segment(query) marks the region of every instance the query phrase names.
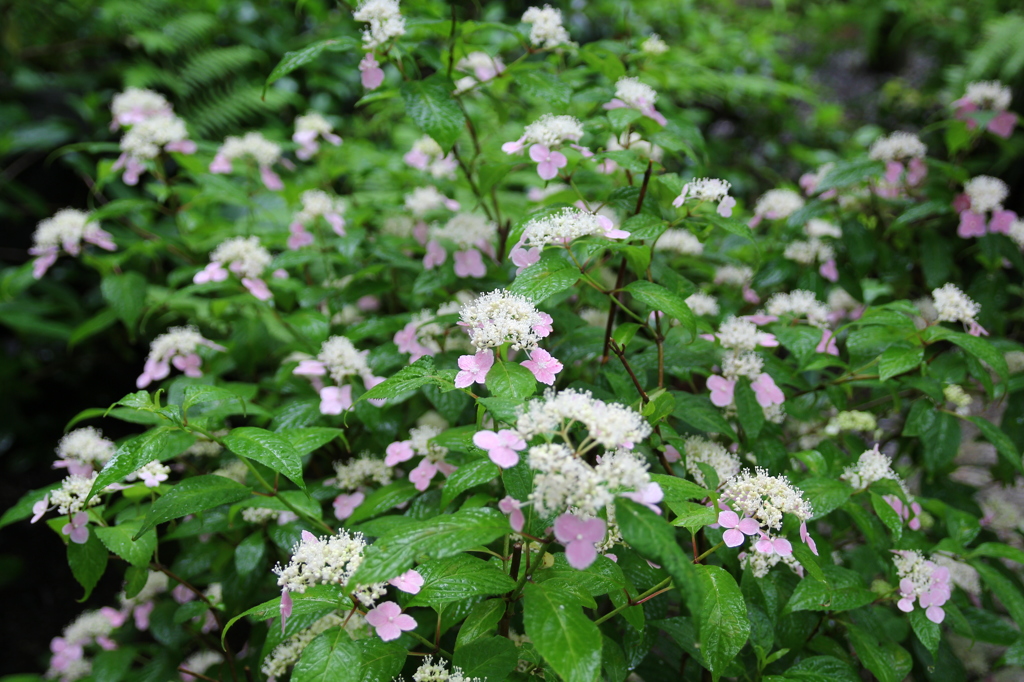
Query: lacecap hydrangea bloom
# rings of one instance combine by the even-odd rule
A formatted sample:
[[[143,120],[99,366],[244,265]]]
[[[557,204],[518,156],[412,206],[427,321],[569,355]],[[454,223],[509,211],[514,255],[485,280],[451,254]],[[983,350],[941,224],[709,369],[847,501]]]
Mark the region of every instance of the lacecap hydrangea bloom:
[[[958,211],[960,218],[957,233],[962,238],[980,237],[988,233],[1008,234],[1017,217],[1015,212],[1004,209],[1003,202],[1008,198],[1009,188],[1005,182],[998,178],[983,175],[971,178],[964,184],[964,192],[954,199],[954,209]]]
[[[754,208],[754,216],[749,223],[749,227],[756,227],[763,219],[776,220],[787,218],[805,205],[804,199],[795,191],[787,189],[772,189],[761,196],[757,201]]]
[[[988,335],[987,331],[974,319],[980,312],[981,306],[966,295],[954,284],[948,283],[943,286],[932,291],[932,296],[938,321],[958,322],[962,323],[969,333],[974,336]]]
[[[766,470],[759,468],[753,473],[746,469],[726,483],[718,505],[723,509],[718,518],[719,525],[728,529],[724,537],[726,544],[732,548],[744,543],[744,536],[760,535],[760,539],[753,545],[756,551],[767,554],[788,555],[792,553],[792,544],[785,538],[776,534],[781,530],[784,514],[791,514],[801,521],[800,531],[801,539],[817,554],[816,546],[807,531],[806,522],[811,518],[812,510],[810,503],[803,499],[801,491],[793,486],[785,476],[772,476]]]
[[[308,231],[309,226],[320,216],[324,219],[338,236],[344,236],[346,223],[343,214],[346,206],[341,199],[332,196],[321,190],[307,190],[301,195],[302,209],[296,213],[289,227],[290,234],[287,244],[290,249],[295,250],[313,244],[315,240],[314,235]]]
[[[114,131],[118,128],[140,123],[150,118],[171,114],[173,110],[170,104],[164,96],[152,90],[130,87],[124,91],[114,96],[111,105],[112,120],[110,128]]]
[[[201,366],[203,361],[197,351],[202,346],[218,351],[226,351],[227,349],[203,337],[195,327],[185,326],[172,328],[167,332],[158,336],[151,342],[150,351],[144,366],[144,370],[137,380],[137,388],[144,388],[154,381],[158,381],[168,376],[172,365],[190,377],[202,376]]]
[[[576,208],[565,208],[556,213],[544,215],[530,220],[525,226],[521,237],[510,253],[510,259],[521,270],[539,261],[541,252],[546,245],[553,244],[565,246],[578,237],[599,236],[614,239],[623,239],[629,237],[629,232],[616,228],[611,219],[604,215]]]
[[[120,141],[121,154],[111,168],[112,171],[124,170],[122,180],[126,185],[133,186],[137,184],[140,176],[146,169],[146,162],[155,159],[163,152],[176,152],[184,154],[193,154],[197,149],[196,143],[189,139],[188,132],[184,121],[172,113],[164,113],[144,120],[132,125]]]
[[[33,263],[33,277],[39,280],[56,261],[61,251],[73,256],[79,256],[83,243],[89,243],[109,251],[115,251],[116,247],[110,234],[102,229],[91,217],[89,213],[75,209],[67,208],[59,211],[51,217],[42,221],[38,224],[33,236],[33,244],[28,253],[36,257]]]
[[[663,126],[667,124],[665,117],[655,109],[654,105],[658,98],[658,93],[650,86],[643,83],[636,77],[622,77],[615,83],[615,97],[609,102],[603,105],[604,109],[630,108],[638,110],[644,115]]]
[[[443,244],[452,244],[457,249],[453,255],[454,271],[457,277],[464,278],[470,277],[479,278],[486,276],[487,267],[483,259],[483,255],[493,258],[494,254],[493,242],[497,234],[497,225],[482,215],[466,212],[460,212],[453,216],[442,226],[435,226],[429,233],[431,238],[426,247],[426,255],[423,262],[425,269],[432,269],[443,263],[448,256]]]
[[[731,217],[732,211],[736,204],[736,200],[729,195],[731,184],[725,180],[714,178],[699,178],[688,182],[684,185],[680,194],[673,202],[673,206],[680,207],[689,199],[695,199],[698,203],[707,202],[717,203],[716,213],[724,217]]]
[[[567,165],[568,161],[565,155],[553,148],[559,145],[565,144],[579,151],[585,156],[593,156],[588,149],[577,144],[584,134],[583,126],[580,120],[572,116],[544,114],[541,118],[527,125],[522,136],[518,140],[504,143],[501,148],[507,154],[519,153],[526,147],[531,159],[538,164],[537,169],[539,177],[544,180],[550,180],[557,176],[559,170]]]
[[[423,136],[414,142],[412,148],[403,157],[406,164],[419,170],[427,172],[434,178],[454,178],[458,164],[451,152],[446,155],[438,143],[429,136]]]
[[[709,486],[704,472],[700,465],[704,464],[713,469],[721,486],[733,478],[739,473],[741,466],[739,458],[736,454],[730,452],[722,445],[701,436],[693,435],[686,438],[684,448],[686,470],[700,486]]]
[[[894,198],[900,194],[899,181],[905,176],[905,181],[908,186],[918,186],[927,174],[927,168],[924,161],[927,152],[927,148],[918,136],[908,132],[898,131],[874,141],[869,150],[869,159],[885,162],[884,180],[876,189],[880,196]]]
[[[111,441],[103,437],[101,431],[93,427],[85,427],[68,432],[62,437],[56,449],[58,459],[53,463],[53,468],[66,468],[71,475],[88,476],[103,466],[113,455],[116,450],[116,445]]]
[[[978,111],[991,112],[995,114],[986,124],[985,128],[997,136],[1007,139],[1011,136],[1017,122],[1017,114],[1008,110],[1012,99],[1012,93],[1010,88],[997,81],[983,81],[968,83],[964,96],[954,102],[955,114],[958,119],[965,120],[968,130],[977,129],[978,122],[971,114]]]
[[[531,24],[530,35],[530,41],[533,46],[549,49],[558,47],[562,45],[573,45],[570,36],[564,27],[561,10],[553,8],[546,4],[543,8],[535,7],[528,8],[522,17],[523,23]]]
[[[900,580],[899,584],[900,596],[896,606],[902,611],[908,613],[914,610],[914,603],[923,608],[928,619],[935,623],[942,623],[945,614],[942,606],[951,598],[950,572],[948,568],[926,559],[921,553],[915,550],[893,550],[895,555],[893,559]]]
[[[282,160],[282,151],[280,145],[265,138],[260,132],[252,131],[241,137],[235,136],[227,137],[209,166],[209,172],[217,174],[227,174],[233,172],[233,162],[238,159],[249,158],[255,162],[264,185],[271,190],[281,190],[284,186],[279,176],[272,170],[272,166]]]
[[[356,349],[353,343],[345,336],[332,336],[323,343],[320,352],[315,359],[303,359],[293,371],[294,374],[308,377],[318,391],[321,399],[320,407],[321,413],[335,415],[352,407],[352,386],[347,381],[350,377],[359,376],[367,390],[378,384],[384,379],[374,375],[367,362],[368,351]],[[335,382],[336,386],[324,386],[321,377],[328,375]]]
[[[294,124],[295,130],[291,139],[301,146],[296,152],[296,156],[302,160],[308,160],[319,151],[319,137],[335,146],[340,146],[344,140],[333,132],[333,127],[322,114],[315,112],[310,112],[296,117]]]
[[[232,238],[223,242],[210,253],[210,263],[193,277],[193,283],[200,284],[225,281],[231,272],[239,277],[244,287],[255,297],[265,301],[273,297],[267,284],[261,277],[272,261],[271,253],[261,244],[258,236]]]

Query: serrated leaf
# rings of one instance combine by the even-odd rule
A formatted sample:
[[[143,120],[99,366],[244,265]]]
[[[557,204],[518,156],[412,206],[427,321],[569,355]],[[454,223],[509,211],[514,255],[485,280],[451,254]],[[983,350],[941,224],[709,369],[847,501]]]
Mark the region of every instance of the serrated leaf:
[[[291,674],[291,679],[295,682],[337,682],[359,679],[353,675],[360,668],[360,649],[344,628],[331,628],[318,636],[304,649]]]
[[[448,504],[464,491],[491,481],[500,476],[501,471],[499,467],[489,460],[476,460],[459,467],[448,479],[445,485],[442,489],[441,508],[445,508]]]
[[[87,541],[81,544],[69,542],[67,555],[68,563],[74,577],[84,589],[84,596],[79,601],[85,601],[90,595],[104,573],[108,562],[109,553],[95,533],[90,532]]]
[[[709,490],[695,483],[679,477],[662,474],[650,474],[651,480],[659,484],[664,494],[665,501],[703,500],[711,495]]]
[[[456,651],[460,647],[469,642],[489,634],[496,629],[506,610],[506,602],[500,598],[493,598],[484,601],[474,606],[460,627],[456,643]]]
[[[425,79],[404,81],[400,89],[407,112],[417,125],[446,151],[450,150],[458,138],[465,124],[465,116],[452,94],[455,86],[439,72]]]
[[[264,95],[267,87],[284,76],[301,67],[313,61],[325,50],[334,51],[342,51],[359,46],[359,42],[352,38],[344,37],[318,41],[296,51],[286,52],[267,78],[264,87]]]
[[[135,535],[139,536],[159,524],[190,514],[198,513],[221,505],[234,503],[250,497],[252,493],[251,489],[225,477],[210,474],[188,478],[178,483],[152,505],[141,528]]]
[[[804,492],[804,498],[811,504],[812,512],[811,520],[822,518],[841,506],[850,498],[853,493],[852,487],[844,481],[822,477],[806,479],[795,484]]]
[[[433,358],[429,356],[425,356],[414,363],[404,368],[360,396],[356,402],[364,400],[392,398],[430,384],[434,384],[441,388],[450,388],[454,383],[438,373],[434,365]]]
[[[466,554],[458,555],[421,564],[417,569],[424,580],[424,584],[410,602],[408,606],[430,605],[437,606],[479,595],[494,595],[509,592],[515,587],[515,582],[501,570],[500,566]]]
[[[683,298],[673,293],[664,287],[645,280],[636,280],[623,288],[638,301],[653,310],[664,313],[669,317],[679,320],[682,326],[688,330],[692,336],[696,334],[696,324],[695,317]]]
[[[141,532],[143,521],[141,517],[110,527],[96,527],[95,531],[98,537],[105,547],[134,566],[144,567],[148,565],[157,545],[157,537],[155,532]],[[138,540],[133,539],[139,534]]]
[[[576,284],[580,277],[579,269],[570,262],[560,257],[560,252],[552,250],[545,253],[541,260],[529,266],[516,276],[508,290],[514,293],[520,294],[537,303]]]
[[[487,374],[485,384],[490,391],[497,397],[518,400],[523,400],[535,394],[537,382],[531,371],[517,363],[506,361],[496,361]]]
[[[874,674],[880,682],[901,682],[909,673],[912,667],[912,658],[906,650],[891,641],[884,641],[879,638],[882,634],[869,631],[854,625],[848,625],[847,627],[853,647],[864,666]]]
[[[174,427],[162,426],[150,430],[126,441],[119,446],[113,457],[109,460],[97,476],[87,499],[92,497],[108,485],[120,481],[126,476],[136,471],[146,464],[160,457],[173,432],[178,431]]]
[[[508,637],[480,637],[457,648],[454,653],[453,665],[460,667],[466,679],[474,678],[490,680],[502,680],[507,679],[507,675],[515,669],[519,659],[518,648]]]
[[[301,457],[313,452],[333,441],[344,433],[342,429],[326,427],[306,427],[304,428],[293,428],[281,429],[277,434],[286,437]]]
[[[562,592],[540,584],[527,583],[524,592],[525,597],[523,617],[526,633],[530,638],[537,650],[565,682],[594,682],[600,669],[601,661],[602,638],[600,630],[582,611],[578,605],[567,603]]]
[[[923,348],[909,348],[891,347],[881,354],[879,361],[879,381],[885,381],[893,377],[916,368],[920,365],[923,359]]]
[[[805,578],[798,583],[786,606],[786,610],[791,612],[802,611],[843,611],[859,608],[875,600],[877,595],[864,587],[860,575],[850,570],[835,566],[823,566],[826,582],[811,578]]]
[[[346,525],[354,524],[390,510],[411,500],[419,494],[413,483],[405,478],[378,489],[373,492],[360,504],[346,521]]]
[[[516,73],[514,81],[517,86],[521,87],[528,96],[541,102],[557,110],[563,109],[568,106],[572,93],[572,87],[557,75],[537,69],[521,70]]]
[[[105,276],[101,283],[102,294],[133,337],[136,323],[144,310],[147,287],[146,279],[138,272],[131,271],[120,274],[113,274]]]
[[[186,387],[184,391],[184,399],[182,403],[182,413],[187,415],[188,409],[193,406],[201,403],[210,402],[238,402],[243,410],[243,415],[246,415],[246,404],[243,398],[229,390],[222,387],[206,385],[192,385]]]
[[[260,463],[285,476],[301,488],[306,489],[302,476],[302,464],[301,457],[289,440],[279,434],[255,427],[241,427],[234,429],[223,438],[225,446],[235,454]]]
[[[938,650],[941,638],[941,632],[939,625],[928,619],[924,609],[916,608],[908,614],[911,625],[919,641],[934,655]]]
[[[740,589],[732,575],[719,566],[699,565],[698,570],[703,588],[703,604],[700,619],[700,634],[701,650],[707,665],[716,679],[722,675],[726,668],[747,641],[750,629],[745,603]]]

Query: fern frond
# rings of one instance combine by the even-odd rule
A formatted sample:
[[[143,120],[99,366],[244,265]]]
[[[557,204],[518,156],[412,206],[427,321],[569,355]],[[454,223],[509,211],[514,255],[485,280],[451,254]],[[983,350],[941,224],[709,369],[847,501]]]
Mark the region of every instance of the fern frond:
[[[292,94],[274,88],[268,91],[265,100],[261,98],[262,86],[237,85],[205,90],[201,102],[188,107],[182,114],[192,129],[201,137],[212,139],[220,137],[227,132],[237,132],[245,123],[272,115],[276,110],[290,101]]]
[[[180,71],[180,76],[188,85],[190,90],[236,74],[246,67],[258,61],[264,61],[264,55],[260,51],[245,45],[237,45],[226,47],[214,47],[192,55],[188,59]]]
[[[1009,14],[990,21],[984,27],[985,36],[980,45],[969,53],[966,60],[966,77],[971,80],[979,80],[987,78],[997,78],[1007,83],[1015,81],[1024,69],[1024,16]]]

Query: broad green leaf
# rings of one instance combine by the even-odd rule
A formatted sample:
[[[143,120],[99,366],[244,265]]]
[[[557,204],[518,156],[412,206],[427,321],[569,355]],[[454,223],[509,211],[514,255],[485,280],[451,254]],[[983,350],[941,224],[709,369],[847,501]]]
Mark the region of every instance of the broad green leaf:
[[[450,150],[458,138],[465,124],[465,116],[452,94],[454,87],[451,81],[439,72],[425,79],[405,81],[400,88],[407,112],[417,125],[446,151]]]
[[[600,630],[582,611],[580,607],[567,601],[564,593],[541,584],[526,583],[524,592],[525,596],[523,617],[526,633],[530,638],[537,650],[565,682],[594,682],[600,669],[601,661],[602,638]]]
[[[552,250],[545,253],[541,260],[529,266],[516,276],[508,290],[522,295],[537,303],[576,284],[580,277],[579,271],[575,265],[561,257],[559,251]]]
[[[501,680],[506,679],[508,674],[516,668],[519,659],[517,647],[508,637],[479,637],[457,648],[454,653],[453,665],[461,668],[466,679],[475,678],[490,680]]]
[[[301,488],[306,489],[302,476],[302,461],[298,452],[287,438],[277,433],[254,427],[242,427],[234,429],[222,439],[229,450],[235,454],[260,463],[285,476]]]
[[[165,447],[171,439],[174,432],[181,433],[176,428],[168,426],[160,426],[128,440],[123,443],[99,473],[89,494],[89,499],[109,484],[121,481],[126,476],[134,472],[155,459],[160,459]]]
[[[415,559],[422,555],[437,559],[453,556],[479,545],[486,544],[508,533],[508,521],[502,513],[492,508],[473,508],[406,525],[381,537],[366,549],[363,561],[350,584],[366,584],[389,580],[396,577],[411,568]]]
[[[396,481],[373,492],[360,504],[346,521],[346,525],[351,525],[388,511],[411,500],[419,494],[412,482],[405,479]]]
[[[206,385],[192,385],[186,387],[184,391],[184,399],[182,403],[182,412],[187,415],[188,409],[193,406],[201,403],[212,402],[226,402],[224,403],[237,402],[242,407],[244,416],[246,409],[246,404],[243,398],[231,391],[223,387]]]
[[[307,589],[305,593],[292,595],[293,604],[292,615],[287,624],[284,634],[290,636],[303,628],[293,623],[302,623],[298,616],[310,615],[318,617],[351,604],[349,600],[343,600],[343,587],[336,585],[316,585]],[[277,597],[246,610],[230,619],[222,632],[222,645],[229,629],[240,619],[249,617],[259,620],[275,619],[280,616],[281,597]]]
[[[318,636],[304,649],[291,674],[291,679],[295,682],[329,682],[354,681],[360,679],[356,676],[361,662],[359,647],[344,628],[332,628]]]
[[[877,595],[863,586],[863,581],[860,575],[853,571],[835,566],[823,566],[826,583],[812,578],[805,578],[798,583],[787,604],[786,610],[791,612],[802,611],[845,611],[865,606],[876,599]]]
[[[1009,464],[1020,473],[1024,473],[1024,465],[1022,465],[1021,455],[1013,441],[997,426],[983,417],[974,416],[966,418],[978,427],[984,437],[995,446],[997,453]]]
[[[924,335],[927,341],[942,340],[948,340],[979,360],[987,364],[1005,381],[1009,380],[1009,368],[1003,355],[988,341],[980,337],[973,336],[967,333],[954,331],[940,326],[933,326],[924,331]]]
[[[493,480],[500,476],[501,472],[500,468],[489,460],[480,459],[470,462],[458,468],[448,479],[442,490],[441,505],[442,510],[463,491]]]
[[[803,659],[787,670],[783,679],[804,682],[861,682],[861,678],[849,664],[833,656],[813,656]]]
[[[695,428],[708,433],[720,433],[733,440],[739,440],[737,435],[730,424],[722,416],[720,410],[712,405],[707,397],[676,391],[671,392],[676,401],[673,415],[677,418]]]
[[[883,164],[879,161],[863,158],[859,158],[855,160],[836,163],[815,188],[815,192],[819,194],[835,188],[842,188],[861,183],[871,178],[880,177],[884,171]]]
[[[703,604],[700,618],[701,648],[706,663],[715,679],[719,678],[747,641],[750,629],[745,603],[740,589],[732,575],[718,566],[700,565],[698,569],[703,589]]]
[[[104,573],[108,562],[109,553],[93,531],[95,527],[91,527],[87,541],[81,544],[69,542],[67,555],[70,568],[74,577],[83,586],[85,593],[80,602],[86,600]]]
[[[938,650],[941,638],[941,631],[939,625],[928,619],[924,609],[916,608],[908,614],[911,625],[919,641],[934,655]]]
[[[94,529],[99,539],[107,549],[135,566],[143,567],[148,565],[157,545],[157,536],[155,532],[140,532],[143,522],[141,517],[114,526],[104,527],[98,527]],[[139,539],[133,539],[137,534]]]
[[[230,504],[250,497],[252,493],[251,489],[225,477],[210,474],[197,476],[185,479],[174,486],[151,506],[144,523],[135,536],[139,536],[161,523],[184,516],[197,513],[226,504]]]
[[[433,384],[444,390],[452,387],[452,381],[438,373],[434,366],[433,357],[425,356],[414,363],[404,368],[360,396],[356,402],[364,400],[392,398],[414,390],[429,384]]]
[[[289,441],[301,457],[313,452],[330,443],[343,434],[343,429],[324,427],[307,427],[303,428],[291,428],[281,429],[278,433]]]
[[[51,491],[62,486],[62,483],[58,481],[46,487],[30,491],[21,497],[18,502],[4,512],[0,519],[0,529],[11,524],[28,518],[33,515],[32,508],[35,504],[41,500]]]
[[[603,637],[602,654],[602,666],[605,675],[609,682],[624,682],[629,674],[629,669],[622,649],[616,641],[606,636]]]
[[[1000,543],[992,542],[985,542],[976,547],[971,554],[973,556],[981,556],[994,557],[1011,560],[1024,565],[1024,550]]]
[[[666,503],[672,511],[676,514],[676,518],[672,520],[672,525],[685,527],[692,533],[696,533],[703,527],[716,522],[719,514],[714,508],[695,502],[680,500],[667,500]]]
[[[123,646],[113,650],[99,652],[92,661],[91,677],[97,682],[119,682],[126,677],[138,652],[135,648]],[[3,682],[15,682],[17,681],[6,676]]]
[[[267,87],[291,72],[313,61],[324,51],[343,51],[356,48],[360,43],[355,39],[347,37],[322,40],[315,42],[297,51],[286,52],[283,57],[268,76],[264,86],[264,94]]]
[[[651,474],[651,480],[658,483],[664,494],[665,502],[672,501],[701,500],[710,497],[710,491],[700,485],[679,477],[665,474]]]
[[[492,598],[475,605],[460,627],[456,643],[456,649],[473,640],[489,634],[496,629],[506,610],[506,602],[500,598]]]
[[[880,682],[901,682],[909,673],[912,667],[912,658],[906,650],[893,642],[881,639],[882,633],[873,632],[851,624],[847,626],[851,642],[857,654],[864,666],[873,673]]]
[[[923,348],[911,348],[891,347],[882,353],[879,362],[879,380],[884,381],[915,368],[919,366],[923,359]]]
[[[903,529],[903,520],[891,505],[880,495],[870,490],[870,497],[873,508],[881,521],[888,527],[892,534],[894,542],[901,538]]]
[[[132,271],[121,274],[113,274],[105,276],[101,283],[101,290],[104,297],[133,337],[136,324],[144,308],[147,288],[146,279],[140,273]]]
[[[676,319],[690,332],[691,336],[696,335],[696,324],[695,317],[683,298],[673,293],[664,287],[645,280],[637,280],[626,286],[625,290],[633,296],[636,300],[653,310],[664,313],[669,317]]]
[[[262,533],[258,531],[248,536],[235,547],[234,556],[235,569],[239,574],[244,575],[251,573],[264,565],[267,553],[267,546]]]
[[[516,363],[507,361],[496,361],[487,373],[485,386],[496,396],[509,399],[522,400],[533,395],[536,389],[536,379],[530,370]]]
[[[982,580],[1003,604],[1015,623],[1024,625],[1024,596],[1013,582],[996,569],[980,561],[972,560],[971,564],[978,572]]]
[[[392,680],[400,672],[408,656],[408,652],[406,648],[395,642],[386,643],[374,637],[358,641],[361,662],[359,670],[359,678],[353,678],[359,682],[378,682],[382,680]]]
[[[740,424],[746,433],[748,440],[756,439],[765,423],[764,413],[748,380],[740,379],[735,386],[734,397]]]
[[[410,602],[409,606],[431,605],[436,606],[478,595],[494,595],[509,592],[515,587],[515,583],[495,562],[488,562],[467,554],[453,556],[428,562],[416,568],[424,580],[424,584]]]

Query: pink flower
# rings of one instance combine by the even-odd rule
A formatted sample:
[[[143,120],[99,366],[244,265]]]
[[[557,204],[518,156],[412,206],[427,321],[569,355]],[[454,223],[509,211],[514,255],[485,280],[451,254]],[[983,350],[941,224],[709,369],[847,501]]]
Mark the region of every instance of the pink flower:
[[[320,361],[311,359],[312,360],[302,360],[293,371],[293,374],[301,376],[324,376],[326,373],[326,367]]]
[[[966,210],[960,213],[960,220],[957,231],[958,236],[962,238],[980,237],[986,235],[986,224],[984,215],[970,210]]]
[[[409,480],[414,483],[416,489],[421,492],[427,489],[432,479],[436,474],[438,470],[438,466],[426,458],[423,458],[415,468],[409,473]]]
[[[364,493],[358,491],[351,494],[341,494],[337,496],[333,502],[334,511],[337,519],[342,521],[348,518],[353,514],[355,510],[365,499]]]
[[[180,355],[174,357],[171,361],[174,367],[181,371],[188,377],[197,378],[202,376],[201,367],[202,360],[197,353],[192,353],[184,356]]]
[[[625,239],[630,236],[630,232],[616,228],[611,219],[603,215],[596,215],[596,218],[599,225],[604,231],[604,237],[611,239]]]
[[[909,520],[908,527],[914,530],[920,530],[921,524],[919,516],[923,510],[920,504],[915,501],[906,506],[896,495],[886,495],[882,497],[896,512],[905,521]]]
[[[127,617],[127,613],[120,611],[111,607],[102,607],[100,610],[101,615],[109,622],[112,627],[121,627],[125,622]]]
[[[808,545],[813,554],[818,555],[818,553],[815,542],[808,532],[806,522],[807,521],[802,522],[799,530],[801,541]]]
[[[736,380],[730,380],[718,375],[713,375],[708,378],[706,383],[711,392],[711,403],[718,407],[725,407],[733,403],[734,395]]]
[[[262,301],[266,301],[272,298],[272,294],[266,282],[262,280],[253,278],[244,278],[241,280],[243,285],[253,296]]]
[[[968,334],[972,336],[988,336],[989,334],[977,321],[971,320],[968,326]]]
[[[44,250],[30,250],[31,254],[40,256],[33,261],[33,278],[40,279],[45,273],[57,260],[59,253],[59,247],[51,247]]]
[[[680,461],[681,457],[680,453],[674,446],[670,445],[666,445],[664,453],[665,455],[665,460],[670,463],[674,463]]]
[[[478,351],[475,355],[463,355],[458,360],[458,365],[461,371],[456,375],[455,388],[465,388],[475,383],[485,384],[487,374],[494,362],[494,356],[490,350]]]
[[[507,154],[520,153],[524,146],[525,137],[522,137],[518,140],[504,143],[500,149]]]
[[[351,385],[346,385],[342,387],[325,387],[318,392],[321,399],[320,408],[321,414],[338,415],[352,407],[352,389]]]
[[[284,633],[287,620],[291,615],[293,610],[293,602],[289,592],[286,588],[282,590],[280,606],[281,624],[281,629]]]
[[[193,278],[193,283],[200,284],[211,282],[218,282],[226,280],[230,274],[218,261],[212,261],[202,270],[197,273]]]
[[[556,376],[563,368],[563,364],[543,349],[537,348],[531,352],[530,359],[519,364],[530,370],[538,381],[547,385],[553,385]]]
[[[406,440],[404,441],[397,441],[392,443],[387,446],[386,451],[385,464],[392,467],[401,462],[408,461],[414,456],[414,452],[411,446],[411,441]]]
[[[543,312],[539,312],[538,315],[541,321],[532,327],[533,331],[541,338],[547,337],[553,330],[553,318],[548,314]]]
[[[146,387],[153,381],[157,381],[167,377],[170,372],[170,366],[168,361],[158,361],[152,358],[148,358],[144,366],[144,371],[137,379],[137,387],[141,389]]]
[[[538,163],[537,170],[539,177],[544,180],[550,180],[554,178],[558,175],[558,170],[565,167],[568,162],[567,158],[560,152],[550,150],[548,147],[540,144],[535,144],[530,147],[529,154],[531,159]]]
[[[729,529],[723,535],[723,539],[728,547],[736,547],[742,545],[745,539],[744,535],[755,535],[760,531],[760,527],[756,520],[749,518],[743,518],[742,521],[734,511],[726,510],[719,513],[718,520],[719,526]]]
[[[781,556],[787,556],[792,554],[792,545],[787,539],[782,537],[772,538],[762,533],[761,538],[755,545],[755,549],[759,552],[766,554],[778,553]]]
[[[411,594],[418,594],[424,583],[423,577],[415,569],[410,569],[401,575],[387,582],[401,591]]]
[[[659,484],[655,482],[651,482],[639,490],[630,492],[622,493],[621,496],[643,505],[647,507],[657,514],[661,514],[661,510],[657,504],[662,501],[664,494]]]
[[[403,156],[403,160],[410,166],[419,170],[426,170],[430,163],[430,156],[423,151],[416,149],[412,149]]]
[[[520,532],[524,526],[525,520],[521,507],[522,503],[510,496],[507,496],[498,502],[498,507],[501,512],[509,516],[510,527],[516,532]]]
[[[378,635],[383,641],[391,641],[400,637],[402,632],[413,630],[418,626],[416,622],[410,615],[401,613],[401,609],[397,603],[388,601],[380,604],[366,614],[366,621],[375,628]]]
[[[259,170],[261,179],[268,190],[277,191],[282,190],[284,186],[283,182],[279,176],[268,166],[260,166]]]
[[[30,521],[33,524],[40,520],[50,509],[49,504],[48,493],[43,498],[35,503],[32,508],[33,515]]]
[[[762,408],[766,408],[774,404],[782,404],[785,400],[785,395],[776,385],[770,374],[762,373],[751,382],[751,387],[754,391],[757,401]]]
[[[761,300],[758,294],[748,284],[744,284],[742,290],[742,296],[745,301],[753,305],[759,304]]]
[[[1004,111],[998,114],[988,122],[987,129],[992,133],[1005,139],[1010,137],[1017,122],[1017,116],[1014,112]]]
[[[542,251],[542,247],[534,247],[530,249],[526,249],[518,245],[510,251],[510,259],[517,267],[516,275],[518,275],[529,266],[539,261]]]
[[[142,631],[148,630],[150,622],[150,615],[155,607],[155,601],[151,600],[143,604],[134,607],[132,611],[133,618],[136,628]]]
[[[815,349],[815,352],[820,353],[826,353],[835,356],[840,355],[835,337],[831,330],[825,329],[822,333],[822,337]]]
[[[144,470],[137,471],[137,474],[139,479],[144,482],[145,486],[151,488],[158,487],[160,483],[168,479],[168,474],[161,471],[157,472],[152,472]]]
[[[606,530],[606,522],[598,518],[583,520],[569,513],[564,513],[556,519],[554,527],[555,536],[565,547],[566,558],[570,566],[579,570],[587,569],[596,559],[597,553],[595,545],[604,539]]]
[[[287,241],[287,245],[290,250],[297,250],[303,247],[314,244],[314,236],[306,230],[306,228],[300,222],[293,222],[289,227],[290,235]]]
[[[497,432],[486,430],[480,431],[474,434],[473,441],[475,445],[488,451],[488,455],[492,462],[505,469],[515,466],[520,460],[517,452],[526,448],[526,442],[516,431],[503,429]]]
[[[836,260],[833,258],[820,265],[819,269],[819,273],[822,277],[831,282],[837,282],[839,277]]]
[[[1017,218],[1016,212],[1008,210],[1002,210],[998,211],[993,211],[988,228],[990,232],[994,233],[1009,234],[1010,228]]]
[[[211,173],[218,174],[226,174],[231,173],[233,169],[231,160],[222,154],[217,154],[210,164],[208,169]]]
[[[923,159],[915,157],[909,162],[906,179],[908,184],[912,186],[916,186],[920,184],[927,175],[927,166]]]
[[[426,270],[430,270],[444,263],[447,257],[447,251],[437,242],[432,240],[426,244],[426,254],[423,260],[423,265]]]
[[[358,66],[361,73],[361,80],[363,87],[369,90],[373,90],[381,85],[384,79],[385,75],[372,52],[368,52],[360,62]]]
[[[87,542],[89,536],[88,523],[88,514],[81,510],[72,516],[70,522],[65,525],[62,529],[62,533],[69,536],[71,541],[77,544],[83,544]]]
[[[454,269],[456,276],[461,278],[472,277],[478,278],[486,276],[486,267],[482,259],[481,253],[475,249],[471,248],[467,250],[454,253]]]

